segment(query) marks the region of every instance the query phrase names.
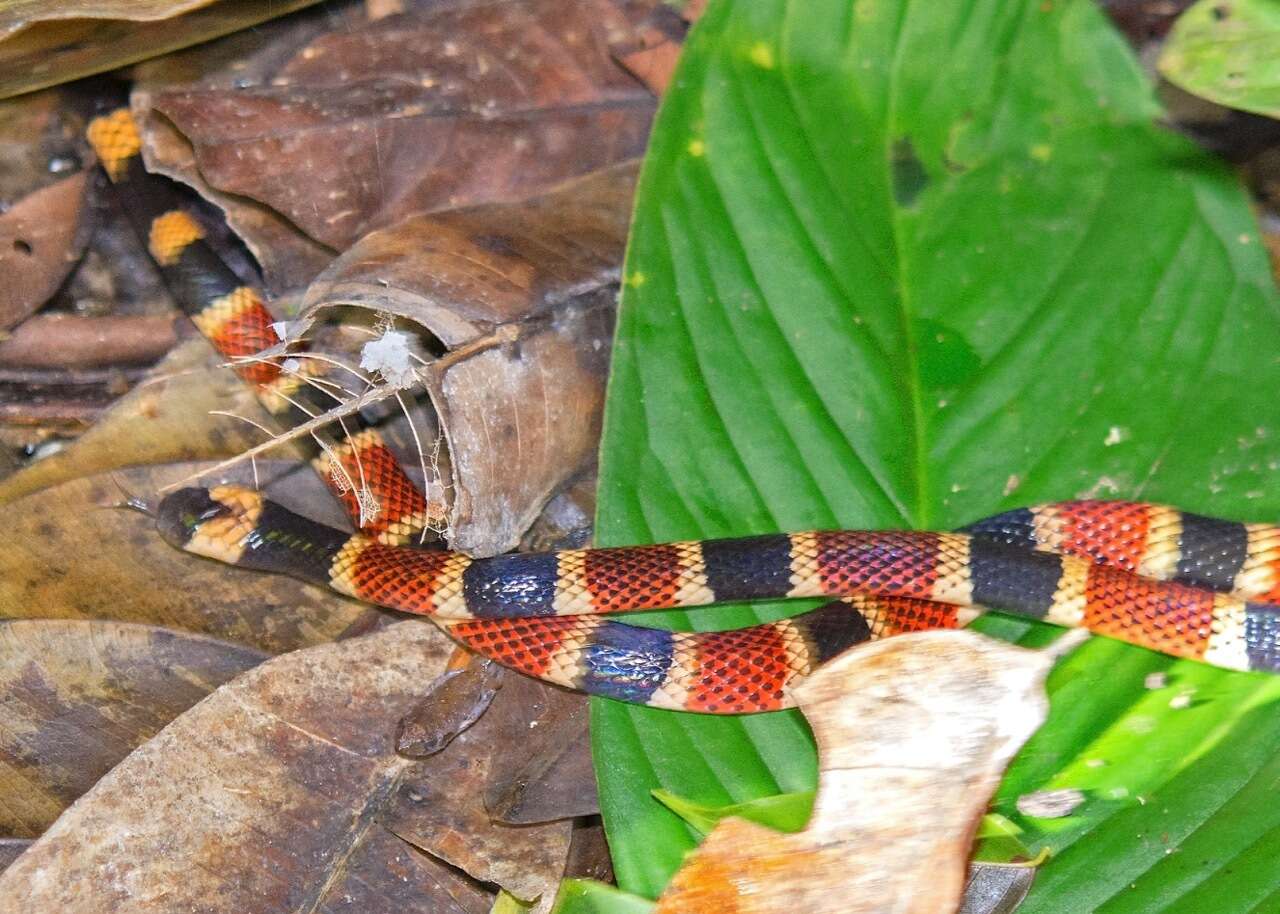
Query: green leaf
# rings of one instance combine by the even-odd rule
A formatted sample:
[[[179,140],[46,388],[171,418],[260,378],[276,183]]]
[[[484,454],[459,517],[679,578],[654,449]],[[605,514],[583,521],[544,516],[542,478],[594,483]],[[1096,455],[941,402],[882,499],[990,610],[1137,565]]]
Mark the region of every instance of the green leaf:
[[[738,817],[778,831],[794,833],[803,830],[811,815],[816,791],[811,790],[758,798],[743,803],[715,806],[695,803],[664,790],[652,790],[653,796],[702,835],[708,834],[723,818]],[[976,839],[1004,839],[1003,847],[1013,848],[1013,853],[1024,854],[1026,850],[1018,842],[1008,843],[1024,830],[1000,814],[983,815],[975,835]],[[1003,862],[1014,855],[1007,857],[991,857],[987,859]]]
[[[499,890],[489,914],[527,914],[533,907],[532,903],[523,902],[504,890]]]
[[[724,805],[707,805],[693,802],[664,790],[651,791],[656,799],[674,812],[699,833],[704,835],[711,831],[720,820],[729,817],[738,817],[779,831],[796,832],[803,829],[811,815],[815,793],[813,790],[757,798],[743,803]]]
[[[551,914],[649,914],[653,907],[650,901],[601,883],[588,880],[566,879],[562,882]]]
[[[655,127],[637,198],[603,439],[598,538],[606,545],[834,526],[952,528],[1012,506],[1084,495],[1138,497],[1226,517],[1264,520],[1279,517],[1280,310],[1248,203],[1230,172],[1188,142],[1153,125],[1158,110],[1131,53],[1088,0],[1043,3],[795,0],[714,1],[693,31]],[[1277,679],[1212,670],[1097,638],[1061,663],[1051,679],[1053,715],[1012,766],[994,809],[1024,829],[1026,845],[1053,847],[1024,911],[1185,910],[1244,911],[1269,899],[1280,842],[1280,804],[1258,799],[1275,784],[1280,746]],[[806,724],[795,712],[718,719],[594,701],[593,740],[602,806],[621,887],[656,896],[697,835],[650,794],[657,787],[711,807],[814,788],[815,752]],[[653,624],[724,629],[801,610],[793,603],[658,615]],[[1023,819],[1013,805],[1022,792],[1077,786],[1089,800],[1064,820]],[[1023,643],[1045,643],[1046,627],[991,616],[982,627]],[[1143,683],[1156,670],[1194,694],[1189,708]]]
[[[1280,4],[1273,0],[1200,0],[1181,15],[1175,23],[1158,63],[1159,70],[1167,79],[1189,92],[1222,105],[1280,118]]]

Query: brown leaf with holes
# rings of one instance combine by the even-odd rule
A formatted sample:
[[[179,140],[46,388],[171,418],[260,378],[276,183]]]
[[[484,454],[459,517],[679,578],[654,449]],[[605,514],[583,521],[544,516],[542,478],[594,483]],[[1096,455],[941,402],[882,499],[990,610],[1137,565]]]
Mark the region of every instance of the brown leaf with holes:
[[[1053,659],[1047,654],[1013,647],[965,630],[912,634],[864,645],[844,653],[795,690],[796,699],[814,731],[819,751],[819,785],[811,821],[803,832],[785,835],[736,818],[722,821],[680,869],[656,905],[655,914],[787,914],[794,912],[933,914],[956,910],[961,900],[972,836],[1007,763],[1048,714],[1043,684]]]
[[[86,236],[80,229],[85,193],[85,174],[80,172],[25,196],[0,216],[0,274],[6,278],[0,297],[0,330],[11,328],[40,308],[57,289],[75,264],[83,249]]]
[[[171,547],[159,537],[149,516],[104,506],[121,503],[128,493],[153,499],[161,486],[186,478],[200,465],[182,464],[164,467],[128,469],[66,482],[4,505],[6,547],[0,551],[0,618],[99,619],[152,624],[207,635],[272,652],[290,650],[366,630],[393,616],[388,613],[284,577],[252,573],[194,557]],[[260,479],[267,492],[287,503],[330,508],[326,516],[309,511],[317,520],[343,527],[344,519],[308,465],[259,462]],[[252,485],[249,467],[228,480]]]
[[[453,645],[432,626],[415,620],[363,637],[301,651],[268,661],[219,689],[176,720],[109,772],[0,876],[0,914],[39,910],[78,914],[198,910],[209,914],[308,910],[398,911],[407,914],[486,914],[493,896],[389,833],[379,820],[412,762],[394,755],[394,724],[417,699],[421,685],[442,671]]]
[[[620,5],[610,0],[515,0],[504,3],[442,5],[386,17],[352,28],[336,28],[312,40],[280,66],[253,71],[241,88],[152,87],[148,97],[137,100],[177,128],[190,144],[199,181],[217,193],[247,198],[268,207],[319,244],[341,251],[368,232],[416,213],[526,197],[562,180],[642,154],[655,104],[652,95],[609,57],[608,44],[624,40],[633,28]],[[253,238],[251,219],[239,225],[252,249],[265,249],[267,238]]]
[[[43,619],[0,623],[0,834],[36,838],[73,802],[126,755],[222,683],[265,660],[268,654],[235,644],[147,625]]]
[[[353,305],[414,322],[448,350],[425,382],[445,439],[449,491],[454,495],[448,524],[453,547],[475,555],[491,555],[512,549],[552,494],[590,463],[597,447],[616,296],[636,171],[630,162],[567,183],[548,194],[517,204],[494,204],[413,217],[369,235],[344,254],[312,284],[290,336],[305,335],[326,310]]]

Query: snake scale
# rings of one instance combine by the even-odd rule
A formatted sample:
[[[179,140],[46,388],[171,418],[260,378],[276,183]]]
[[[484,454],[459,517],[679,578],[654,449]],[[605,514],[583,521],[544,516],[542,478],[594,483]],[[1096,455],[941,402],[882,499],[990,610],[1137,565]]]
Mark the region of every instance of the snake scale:
[[[1280,659],[1280,527],[1213,519],[1160,506],[1120,501],[1073,501],[1008,512],[955,533],[824,531],[477,559],[405,545],[427,525],[433,509],[373,427],[344,434],[313,461],[360,529],[351,535],[301,517],[245,488],[187,488],[166,497],[156,512],[160,534],[181,549],[243,567],[291,575],[385,607],[431,617],[464,646],[524,673],[593,694],[664,708],[714,713],[768,712],[789,706],[788,686],[852,644],[901,632],[961,626],[988,608],[1088,630],[1166,653],[1239,670],[1277,670]],[[280,347],[271,313],[255,290],[242,284],[206,242],[200,222],[173,203],[172,188],[141,166],[141,138],[127,108],[94,119],[87,134],[112,184],[129,189],[126,210],[183,309],[272,412],[294,421],[322,412],[335,401],[324,362],[296,349],[267,359],[259,354]],[[735,601],[796,597],[839,597],[812,613],[728,632],[673,633],[614,622],[605,614]]]

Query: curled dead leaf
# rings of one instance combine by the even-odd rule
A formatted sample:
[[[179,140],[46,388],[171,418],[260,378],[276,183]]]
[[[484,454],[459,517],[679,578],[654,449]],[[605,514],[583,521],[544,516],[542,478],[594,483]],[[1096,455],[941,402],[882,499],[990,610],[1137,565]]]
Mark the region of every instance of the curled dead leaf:
[[[503,668],[480,656],[462,654],[468,658],[464,666],[448,670],[427,688],[420,705],[399,722],[396,743],[397,751],[410,758],[423,758],[441,751],[459,734],[476,722],[487,710],[503,683]]]
[[[441,370],[425,382],[448,450],[446,487],[454,495],[448,522],[452,546],[476,555],[491,555],[513,548],[550,496],[593,458],[598,439],[618,276],[627,229],[636,168],[629,162],[568,183],[550,193],[518,204],[494,204],[411,218],[366,237],[335,261],[309,288],[299,320],[290,327],[291,338],[305,336],[325,311],[351,305],[414,322],[447,349],[452,361],[438,360]]]
[[[1048,708],[1042,685],[1053,658],[964,631],[915,633],[864,645],[843,654],[795,690],[796,700],[812,726],[819,748],[819,785],[812,818],[805,831],[785,835],[736,818],[721,822],[681,868],[659,900],[654,914],[780,914],[792,912],[936,914],[957,909],[965,883],[968,855],[974,831],[1008,761],[1045,718]]]
[[[654,108],[653,97],[615,64],[605,49],[632,28],[620,5],[608,0],[518,0],[507,3],[432,7],[322,34],[275,67],[250,71],[249,84],[234,89],[196,85],[165,90],[155,84],[145,101],[189,140],[200,182],[220,193],[244,197],[265,205],[320,244],[341,251],[372,228],[390,225],[409,214],[525,197],[564,179],[641,154]],[[248,220],[240,226],[251,248],[264,249]]]

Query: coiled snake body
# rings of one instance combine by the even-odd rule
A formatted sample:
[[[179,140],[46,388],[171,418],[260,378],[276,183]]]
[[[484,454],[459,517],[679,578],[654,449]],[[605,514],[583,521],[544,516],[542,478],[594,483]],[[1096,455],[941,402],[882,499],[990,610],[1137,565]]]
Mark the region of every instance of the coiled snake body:
[[[474,559],[402,545],[427,525],[433,507],[403,471],[374,428],[344,434],[313,461],[361,530],[353,536],[306,520],[242,487],[188,488],[167,497],[157,510],[160,533],[182,549],[245,567],[289,574],[386,607],[430,616],[466,647],[528,674],[594,694],[661,707],[716,713],[767,711],[788,706],[787,686],[831,656],[860,641],[906,631],[963,625],[987,607],[1088,630],[1168,653],[1234,669],[1280,669],[1280,528],[1211,519],[1159,506],[1124,502],[1067,502],[1003,514],[956,533],[834,531]],[[273,413],[311,416],[328,408],[323,361],[305,361],[286,371],[284,358],[258,355],[280,344],[269,310],[254,290],[242,284],[206,243],[199,223],[173,203],[172,187],[141,167],[141,139],[127,108],[94,119],[87,134],[111,182],[131,191],[125,208],[182,307]],[[841,598],[801,617],[729,632],[672,633],[609,621],[604,614],[791,596]]]
[[[1152,505],[1098,501],[1068,502],[1001,514],[958,533],[829,531],[473,559],[462,554],[383,544],[363,534],[347,534],[298,516],[245,488],[182,489],[162,501],[157,519],[163,536],[182,549],[243,567],[285,573],[388,608],[430,616],[465,646],[524,673],[590,693],[659,707],[715,713],[767,711],[789,706],[786,686],[856,642],[904,631],[962,625],[987,608],[1093,631],[1166,653],[1238,670],[1277,670],[1280,659],[1280,527],[1226,522]],[[795,597],[848,597],[796,618],[728,632],[673,633],[612,622],[601,615],[670,607],[696,607],[718,602]]]

